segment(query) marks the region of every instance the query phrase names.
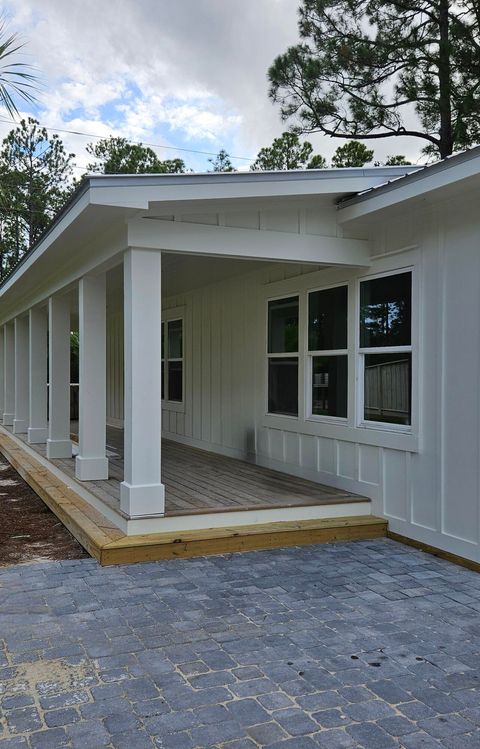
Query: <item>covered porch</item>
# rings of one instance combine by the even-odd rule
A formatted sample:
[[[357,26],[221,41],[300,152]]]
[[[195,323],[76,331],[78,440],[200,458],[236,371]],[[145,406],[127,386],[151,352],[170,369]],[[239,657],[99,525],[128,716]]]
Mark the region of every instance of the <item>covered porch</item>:
[[[230,214],[231,199],[216,199],[194,214],[192,203],[179,203],[173,217],[159,198],[140,196],[145,205],[116,210],[126,194],[121,191],[108,205],[100,202],[94,212],[106,230],[121,213],[116,232],[100,234],[86,216],[69,236],[78,252],[62,272],[59,268],[65,248],[61,233],[39,260],[45,287],[39,290],[29,264],[17,282],[25,301],[19,308],[14,283],[2,292],[11,307],[0,330],[3,429],[26,453],[26,476],[35,464],[34,479],[54,475],[75,506],[78,498],[89,507],[127,537],[228,529],[234,536],[246,529],[274,524],[333,522],[359,518],[365,536],[371,515],[370,483],[354,479],[355,445],[345,424],[323,427],[314,420],[301,432],[309,417],[301,351],[306,347],[304,329],[295,320],[297,344],[292,350],[289,309],[280,305],[276,321],[275,360],[266,358],[270,351],[265,338],[265,317],[269,298],[280,295],[277,286],[305,276],[313,283],[336,283],[332,273],[352,272],[369,264],[369,241],[338,236],[328,223],[328,236],[318,222],[318,212],[330,215],[332,196],[302,198],[289,207],[285,195],[261,204],[243,201]],[[78,336],[79,423],[71,423],[70,403],[72,335]],[[265,384],[269,376],[276,377],[272,393],[293,385],[296,392],[272,405]]]

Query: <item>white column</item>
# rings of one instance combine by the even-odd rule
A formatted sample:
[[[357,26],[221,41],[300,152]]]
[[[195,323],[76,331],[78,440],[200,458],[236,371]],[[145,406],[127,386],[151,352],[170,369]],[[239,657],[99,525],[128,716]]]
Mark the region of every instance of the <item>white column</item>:
[[[4,407],[4,399],[5,395],[4,390],[4,327],[0,325],[0,420],[3,419]]]
[[[12,426],[15,413],[15,348],[14,325],[13,321],[4,325],[4,402],[3,425]]]
[[[157,250],[147,250],[132,248],[125,253],[124,264],[124,306],[125,328],[124,336],[125,402],[124,416],[125,430],[124,438],[125,466],[120,498],[121,510],[131,517],[146,515],[163,515],[165,507],[164,487],[161,481],[161,252]]]
[[[70,303],[67,296],[54,296],[49,299],[49,418],[47,446],[47,458],[72,458],[72,449],[70,437]]]
[[[15,345],[15,417],[13,423],[13,432],[17,434],[26,433],[28,428],[29,402],[29,321],[27,316],[15,319],[14,323]]]
[[[31,308],[29,314],[29,355],[30,365],[29,388],[29,414],[28,443],[44,443],[47,438],[47,396],[48,391],[47,380],[47,368],[48,352],[47,341],[48,323],[47,312],[45,308]]]
[[[75,473],[79,480],[100,480],[108,478],[108,460],[105,453],[106,436],[106,274],[95,276],[82,278],[79,283],[79,381],[80,385],[79,400],[79,453],[76,458]]]

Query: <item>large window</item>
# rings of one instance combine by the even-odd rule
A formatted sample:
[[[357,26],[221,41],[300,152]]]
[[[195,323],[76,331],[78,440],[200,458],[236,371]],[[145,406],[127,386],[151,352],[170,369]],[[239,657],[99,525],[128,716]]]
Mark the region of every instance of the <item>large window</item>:
[[[268,366],[268,413],[277,414],[298,417],[298,370],[299,348],[299,302],[298,295],[286,298],[273,300],[268,303],[268,344],[267,348]]]
[[[347,344],[348,290],[346,284],[338,287],[311,292],[308,296],[308,343],[311,398],[311,416],[324,416],[338,418],[347,418],[348,363]]]
[[[170,402],[183,402],[183,319],[173,319],[162,323],[162,398]]]
[[[360,313],[359,348],[361,364],[363,371],[363,421],[406,426],[411,425],[412,354],[412,327],[411,322],[412,300],[412,273],[408,271],[367,280],[360,282]]]

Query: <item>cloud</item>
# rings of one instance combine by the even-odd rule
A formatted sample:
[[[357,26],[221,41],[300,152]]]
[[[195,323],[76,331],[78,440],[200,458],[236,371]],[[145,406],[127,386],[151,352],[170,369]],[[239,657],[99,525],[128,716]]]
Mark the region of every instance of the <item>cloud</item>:
[[[80,130],[100,135],[119,134],[132,139],[192,149],[217,151],[224,146],[232,155],[253,157],[261,147],[268,144],[285,129],[277,109],[268,98],[267,70],[275,56],[297,41],[297,0],[122,0],[42,0],[7,0],[6,7],[12,29],[21,31],[28,43],[28,56],[41,70],[44,81],[37,116],[43,123],[59,128]],[[79,164],[88,163],[83,151],[88,139],[64,134],[63,138],[68,148],[78,154]],[[338,143],[321,136],[313,136],[311,140],[319,151],[330,155]],[[193,168],[207,168],[206,156],[182,154]],[[386,152],[393,150],[389,143]]]

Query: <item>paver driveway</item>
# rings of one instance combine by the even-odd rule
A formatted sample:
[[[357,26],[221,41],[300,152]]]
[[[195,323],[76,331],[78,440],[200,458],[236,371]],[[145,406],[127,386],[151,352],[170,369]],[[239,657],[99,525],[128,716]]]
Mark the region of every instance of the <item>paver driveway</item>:
[[[360,747],[378,749],[391,747],[469,749],[480,745],[480,575],[387,540],[380,540],[174,561],[102,569],[90,559],[24,565],[0,569],[0,643],[1,720],[0,749],[23,747],[37,749],[114,747],[118,749],[220,747],[247,749],[262,746],[289,749]]]

